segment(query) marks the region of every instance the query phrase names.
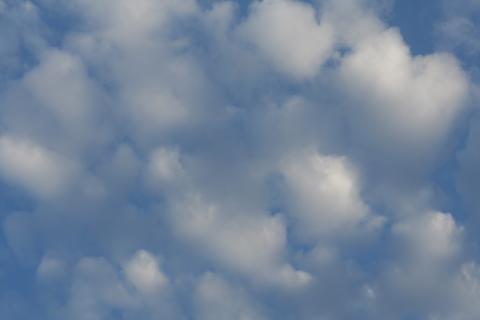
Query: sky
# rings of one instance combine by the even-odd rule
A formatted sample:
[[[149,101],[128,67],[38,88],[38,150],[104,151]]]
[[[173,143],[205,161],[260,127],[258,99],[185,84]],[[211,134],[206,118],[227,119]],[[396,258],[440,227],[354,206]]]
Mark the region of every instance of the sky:
[[[383,320],[475,320],[480,318],[480,194],[480,2],[476,0],[236,0],[0,0],[0,319],[19,320]]]

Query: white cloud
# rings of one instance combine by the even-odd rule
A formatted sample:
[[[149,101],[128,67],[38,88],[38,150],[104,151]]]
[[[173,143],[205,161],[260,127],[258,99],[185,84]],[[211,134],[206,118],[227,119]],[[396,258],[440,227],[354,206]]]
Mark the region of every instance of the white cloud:
[[[139,291],[144,294],[148,295],[157,293],[168,282],[167,278],[160,269],[157,259],[147,251],[143,250],[139,250],[134,255],[124,266],[124,271],[127,278],[135,287]]]
[[[42,107],[46,109],[59,119],[62,124],[69,127],[78,127],[82,125],[86,125],[90,119],[95,105],[95,98],[96,88],[93,83],[90,83],[82,64],[79,59],[65,52],[53,50],[50,52],[46,53],[40,65],[27,74],[23,80],[26,88],[37,100]]]
[[[149,164],[145,173],[147,182],[154,189],[167,189],[179,184],[185,183],[186,173],[181,162],[178,150],[166,148],[160,148],[153,151],[149,161]]]
[[[311,278],[309,274],[294,269],[285,261],[286,239],[284,220],[277,216],[268,216],[262,213],[254,214],[247,212],[243,215],[237,212],[228,212],[229,209],[208,202],[199,194],[189,196],[175,204],[172,214],[173,226],[181,236],[189,240],[194,246],[203,251],[228,268],[243,275],[251,277],[257,282],[288,287],[296,287],[308,284]]]
[[[107,100],[98,84],[88,74],[83,62],[76,56],[59,49],[43,50],[38,59],[38,64],[33,68],[24,74],[22,78],[12,82],[7,91],[1,97],[3,107],[0,111],[2,128],[12,135],[16,135],[56,151],[75,158],[85,157],[84,152],[93,150],[105,144],[109,139],[109,127],[105,122],[101,123],[106,114],[104,106]]]
[[[118,120],[126,131],[139,143],[150,143],[158,140],[158,136],[164,136],[201,121],[205,111],[212,107],[208,100],[212,91],[209,80],[205,76],[201,65],[190,52],[190,38],[177,31],[174,27],[180,21],[186,22],[190,19],[197,20],[196,15],[198,10],[196,1],[179,1],[175,0],[161,1],[141,0],[133,6],[129,1],[106,1],[99,3],[95,1],[79,0],[82,16],[86,22],[86,31],[70,34],[66,41],[68,49],[80,57],[97,71],[100,83],[108,83],[116,92],[108,102],[109,120]]]
[[[352,98],[349,117],[354,131],[359,139],[372,148],[383,148],[394,154],[408,150],[424,153],[428,157],[434,152],[438,152],[438,146],[444,141],[456,118],[462,110],[468,90],[468,82],[466,77],[455,58],[447,54],[435,54],[424,56],[412,56],[407,45],[403,41],[398,31],[394,29],[388,29],[377,33],[372,34],[353,46],[352,51],[342,59],[340,70],[341,85]]]
[[[41,197],[50,197],[58,195],[64,191],[68,186],[77,172],[77,167],[74,162],[54,152],[32,142],[14,137],[4,135],[0,137],[0,175],[9,182],[17,185],[23,187],[34,194]]]
[[[415,216],[411,217],[405,221],[398,222],[393,227],[393,233],[400,237],[401,241],[407,246],[407,250],[419,264],[423,261],[436,262],[439,260],[448,259],[459,253],[462,238],[463,228],[457,225],[451,214],[440,212],[431,211]]]
[[[199,250],[206,258],[219,263],[228,270],[267,285],[277,285],[287,288],[301,287],[310,281],[311,276],[304,272],[294,269],[287,261],[287,245],[285,221],[279,216],[272,216],[255,208],[250,204],[231,203],[208,192],[206,187],[196,181],[182,162],[182,156],[176,149],[158,148],[152,154],[147,171],[147,183],[151,186],[156,187],[167,196],[169,207],[168,220],[178,238],[189,243],[195,250]]]
[[[456,308],[452,313],[456,316],[452,316],[453,319],[475,319],[480,313],[480,309],[477,302],[480,297],[480,266],[474,262],[469,262],[462,265],[455,279],[452,292],[454,296],[452,299],[455,302]]]
[[[259,2],[255,2],[251,5],[249,17],[244,24],[240,26],[240,33],[247,41],[253,44],[264,57],[266,61],[270,63],[281,72],[298,79],[311,78],[315,76],[322,65],[328,58],[331,53],[334,40],[331,26],[319,21],[316,11],[311,5],[303,2],[291,0],[268,0]]]
[[[102,31],[102,36],[125,45],[130,45],[134,46],[139,43],[146,40],[160,30],[174,17],[180,15],[190,15],[196,12],[196,2],[191,0],[182,1],[174,0],[161,1],[143,0],[136,1],[135,4],[127,0],[115,1],[107,1],[77,0],[83,10],[84,9],[87,17],[91,19],[90,23],[92,27],[100,27]]]
[[[347,319],[431,318],[440,311],[466,317],[478,314],[478,270],[473,249],[476,236],[459,225],[457,215],[424,208],[454,209],[465,218],[464,226],[475,228],[474,210],[466,209],[444,180],[455,176],[454,154],[446,142],[463,143],[451,130],[464,111],[470,81],[453,55],[438,53],[414,57],[399,30],[384,25],[375,9],[389,0],[342,0],[328,1],[272,0],[245,2],[198,0],[105,0],[37,0],[35,4],[6,2],[0,23],[0,217],[4,217],[0,253],[0,301],[0,318],[16,319],[20,309],[45,319]],[[475,203],[478,130],[473,129],[461,159],[462,173],[461,192]]]
[[[337,238],[340,234],[344,234],[348,237],[358,232],[375,230],[383,225],[383,218],[372,215],[368,207],[361,198],[360,182],[357,173],[345,157],[320,155],[316,152],[307,151],[286,161],[283,169],[287,182],[291,200],[293,220],[298,220],[298,231],[300,237],[309,241],[322,239]]]
[[[464,228],[458,225],[451,214],[437,211],[422,211],[403,218],[392,226],[392,238],[393,242],[389,247],[389,258],[386,262],[380,275],[375,276],[376,297],[374,302],[380,311],[379,318],[395,316],[402,317],[407,315],[406,310],[415,310],[415,314],[423,318],[442,319],[448,319],[459,310],[456,300],[458,295],[456,281],[458,269],[461,264],[464,236]],[[466,316],[468,312],[462,311],[458,315]]]

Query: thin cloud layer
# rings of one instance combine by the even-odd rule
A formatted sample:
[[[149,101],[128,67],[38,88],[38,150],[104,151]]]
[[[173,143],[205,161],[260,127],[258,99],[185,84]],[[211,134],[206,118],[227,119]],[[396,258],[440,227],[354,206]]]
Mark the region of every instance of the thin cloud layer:
[[[458,32],[475,23],[476,13],[463,14],[475,4],[465,1],[450,10],[465,17],[448,17],[430,27],[443,31],[438,49],[418,56],[388,17],[397,9],[391,1],[327,1],[273,0],[258,1],[146,0],[136,1],[40,0],[36,1],[0,1],[0,231],[0,317],[7,319],[200,319],[477,319],[480,315],[478,306],[480,275],[476,230],[480,205],[476,197],[479,172],[476,64],[467,59],[475,54],[475,35],[459,36]]]

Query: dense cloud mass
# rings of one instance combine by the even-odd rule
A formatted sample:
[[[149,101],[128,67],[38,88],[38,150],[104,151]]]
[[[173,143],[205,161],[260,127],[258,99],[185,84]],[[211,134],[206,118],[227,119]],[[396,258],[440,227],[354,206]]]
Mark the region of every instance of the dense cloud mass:
[[[479,104],[480,8],[477,1],[436,2],[439,14],[429,21],[434,45],[421,55],[394,22],[400,0],[242,0],[0,0],[0,319],[90,320],[147,319],[249,320],[282,319],[350,320],[365,319],[471,320],[480,319],[480,239],[476,232],[480,222],[480,131]]]

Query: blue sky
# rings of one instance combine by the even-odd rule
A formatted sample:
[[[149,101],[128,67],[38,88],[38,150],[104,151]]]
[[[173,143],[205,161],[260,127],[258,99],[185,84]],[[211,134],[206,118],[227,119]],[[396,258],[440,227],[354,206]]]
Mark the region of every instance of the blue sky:
[[[478,248],[480,167],[479,74],[480,43],[480,3],[475,0],[444,1],[382,0],[274,0],[252,1],[181,0],[0,0],[0,319],[85,320],[149,319],[240,320],[291,319],[339,320],[380,319],[474,320],[480,318],[480,259]]]

